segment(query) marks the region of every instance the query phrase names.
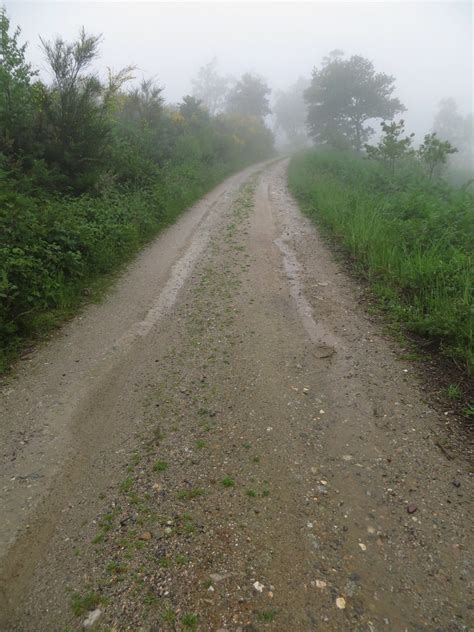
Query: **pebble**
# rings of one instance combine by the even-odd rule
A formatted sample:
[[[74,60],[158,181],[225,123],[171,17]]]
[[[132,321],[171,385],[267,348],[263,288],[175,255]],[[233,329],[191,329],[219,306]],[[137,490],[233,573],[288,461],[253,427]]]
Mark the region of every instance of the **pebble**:
[[[325,581],[321,580],[316,580],[316,582],[315,583],[318,588],[322,589],[326,588],[327,584]]]
[[[84,630],[91,628],[98,620],[102,614],[102,612],[100,609],[96,609],[92,611],[91,611],[88,616],[84,621],[82,626]]]
[[[146,541],[148,541],[152,539],[152,535],[151,532],[147,531],[146,531],[139,536],[139,540]]]
[[[358,543],[358,545],[362,551],[366,551],[367,549],[366,545],[363,543]]]
[[[256,580],[253,584],[253,586],[256,591],[261,593],[263,591],[264,587],[264,585],[257,581]]]
[[[214,583],[218,583],[230,577],[230,574],[228,573],[223,574],[213,573],[214,574],[210,574],[210,578]]]
[[[337,608],[341,609],[345,609],[346,605],[346,602],[344,598],[342,597],[338,597],[336,600],[336,604]]]
[[[412,514],[416,512],[417,510],[418,509],[416,504],[412,503],[409,503],[407,507],[407,512],[410,514]]]

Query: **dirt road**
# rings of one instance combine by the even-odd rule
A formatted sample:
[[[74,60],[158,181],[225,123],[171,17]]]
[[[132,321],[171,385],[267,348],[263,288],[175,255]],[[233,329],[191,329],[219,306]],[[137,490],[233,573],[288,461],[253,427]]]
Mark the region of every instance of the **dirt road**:
[[[432,409],[411,366],[364,311],[357,288],[335,260],[310,223],[302,217],[286,189],[285,161],[246,170],[219,186],[144,251],[101,305],[89,307],[52,341],[24,362],[1,393],[1,630],[79,630],[92,610],[99,630],[223,630],[246,631],[437,630],[445,632],[470,629],[469,582],[471,529],[468,467],[462,458],[439,449],[447,433],[447,416]]]

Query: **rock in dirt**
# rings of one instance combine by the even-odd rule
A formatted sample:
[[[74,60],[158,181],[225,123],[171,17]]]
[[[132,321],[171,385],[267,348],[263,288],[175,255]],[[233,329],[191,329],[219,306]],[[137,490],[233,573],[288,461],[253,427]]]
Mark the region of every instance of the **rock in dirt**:
[[[418,508],[416,504],[412,503],[409,503],[407,507],[407,513],[412,514],[414,514],[417,510]]]
[[[91,611],[88,616],[84,621],[82,626],[84,630],[90,629],[94,624],[98,621],[102,614],[102,612],[100,609],[96,609],[92,611]]]

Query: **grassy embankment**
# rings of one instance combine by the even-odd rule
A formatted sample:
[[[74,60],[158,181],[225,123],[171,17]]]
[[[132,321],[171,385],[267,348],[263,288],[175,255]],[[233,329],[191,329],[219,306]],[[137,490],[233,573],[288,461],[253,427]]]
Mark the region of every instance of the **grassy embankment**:
[[[98,196],[56,197],[37,195],[22,195],[4,186],[0,192],[0,261],[2,265],[0,276],[0,372],[5,371],[21,349],[28,343],[46,334],[76,312],[86,295],[92,298],[99,297],[113,278],[113,274],[147,242],[178,217],[180,213],[228,175],[265,156],[244,156],[231,162],[216,161],[212,164],[193,162],[177,165],[170,165],[162,171],[154,183],[141,188],[119,189],[115,187]]]
[[[440,179],[431,181],[414,161],[400,166],[395,176],[389,175],[379,163],[343,153],[323,153],[312,151],[294,156],[289,165],[289,185],[305,212],[342,246],[353,262],[357,272],[367,279],[380,302],[394,320],[407,330],[425,338],[430,349],[437,349],[462,366],[467,375],[472,375],[474,368],[474,342],[473,263],[474,241],[474,198],[468,187],[455,187]]]

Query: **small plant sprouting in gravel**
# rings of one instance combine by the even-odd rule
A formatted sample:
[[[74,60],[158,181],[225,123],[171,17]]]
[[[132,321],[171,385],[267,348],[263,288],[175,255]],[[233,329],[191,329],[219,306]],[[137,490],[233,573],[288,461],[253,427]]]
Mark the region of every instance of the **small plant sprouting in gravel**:
[[[161,460],[157,460],[154,464],[153,467],[153,471],[157,472],[161,472],[165,471],[168,467],[168,463],[165,461]]]
[[[129,477],[128,477],[121,482],[120,489],[120,490],[125,493],[129,492],[133,485],[133,478]]]
[[[177,498],[181,500],[191,500],[200,496],[204,495],[204,490],[200,488],[191,488],[193,489],[185,490],[180,490],[177,494]]]
[[[222,484],[223,486],[228,488],[233,487],[235,486],[235,482],[232,478],[227,476],[222,480]]]
[[[144,595],[142,599],[144,604],[149,605],[157,605],[159,602],[159,598],[155,595],[153,593],[149,593]]]
[[[260,461],[260,457],[258,456],[254,456],[252,460],[255,463],[259,463]]]
[[[203,439],[198,439],[197,441],[196,439],[195,445],[197,449],[201,449],[205,448],[207,444],[206,443]]]
[[[108,573],[115,574],[121,574],[126,572],[128,567],[124,564],[113,560],[109,562],[108,562],[106,566],[106,570]]]
[[[456,384],[451,384],[446,388],[446,393],[449,399],[454,400],[459,400],[462,394],[461,388]]]
[[[262,497],[268,497],[270,494],[270,490],[268,489],[264,489],[262,492]]]
[[[251,444],[247,442],[243,444],[243,446],[245,449],[249,449],[251,448]]]
[[[264,621],[269,622],[273,621],[276,615],[276,611],[272,609],[271,610],[267,610],[257,613],[257,617],[260,621]]]
[[[161,615],[164,622],[171,623],[175,622],[176,616],[175,611],[170,608],[166,608]]]
[[[184,565],[188,564],[190,560],[189,559],[186,555],[180,554],[178,554],[175,559],[176,563],[180,565]]]
[[[257,493],[256,491],[252,489],[248,489],[246,492],[246,495],[249,497],[253,498],[257,497]]]
[[[198,621],[198,617],[196,614],[192,613],[184,613],[181,618],[181,623],[186,627],[190,629],[194,629],[197,627]]]
[[[160,567],[165,568],[167,568],[171,566],[171,560],[169,557],[163,556],[159,558],[158,562]]]
[[[474,406],[472,405],[467,405],[463,410],[463,412],[466,416],[471,418],[474,417]]]
[[[100,597],[97,593],[93,592],[89,592],[84,595],[80,595],[79,593],[73,593],[71,597],[71,608],[75,616],[80,616],[87,612],[95,609],[99,605],[100,601]]]

